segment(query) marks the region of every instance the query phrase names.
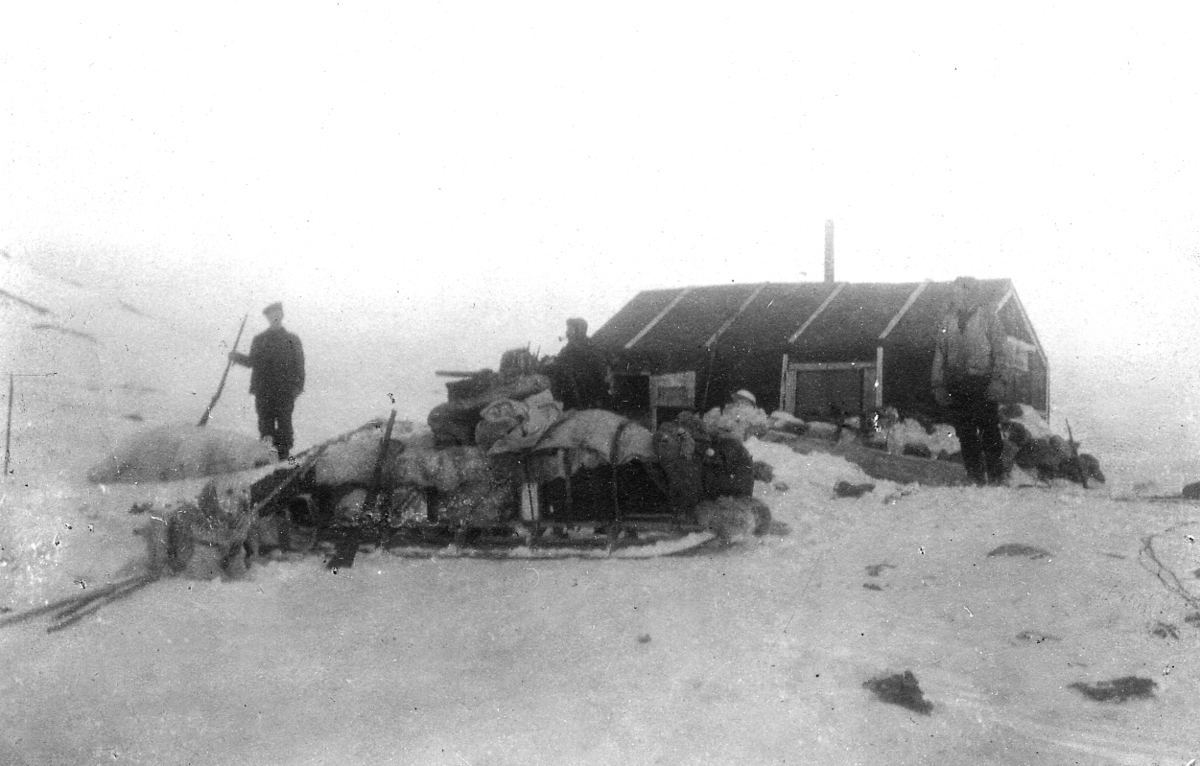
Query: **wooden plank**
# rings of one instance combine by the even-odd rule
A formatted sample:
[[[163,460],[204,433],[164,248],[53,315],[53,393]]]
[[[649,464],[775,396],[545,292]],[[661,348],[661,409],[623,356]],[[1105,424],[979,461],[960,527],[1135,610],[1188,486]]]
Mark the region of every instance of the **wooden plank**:
[[[861,370],[875,367],[878,362],[872,361],[857,361],[855,362],[830,362],[808,363],[794,363],[790,365],[789,369],[793,371],[820,371],[843,370]]]

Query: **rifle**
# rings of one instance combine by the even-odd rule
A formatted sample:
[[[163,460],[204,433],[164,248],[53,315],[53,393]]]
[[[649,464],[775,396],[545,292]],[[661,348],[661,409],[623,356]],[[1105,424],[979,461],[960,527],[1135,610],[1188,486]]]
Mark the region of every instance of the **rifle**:
[[[204,427],[208,422],[211,412],[222,393],[229,370],[233,363],[233,359],[228,359],[223,373],[216,391],[198,423],[198,427]],[[242,320],[231,351],[236,351],[239,342],[249,315],[245,314]]]

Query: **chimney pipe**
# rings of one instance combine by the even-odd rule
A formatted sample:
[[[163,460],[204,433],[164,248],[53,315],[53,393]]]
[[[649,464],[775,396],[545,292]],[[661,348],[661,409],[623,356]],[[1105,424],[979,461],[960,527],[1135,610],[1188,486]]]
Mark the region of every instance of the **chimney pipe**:
[[[824,277],[825,283],[832,283],[835,281],[834,270],[834,223],[832,219],[827,219],[825,223],[825,254]]]

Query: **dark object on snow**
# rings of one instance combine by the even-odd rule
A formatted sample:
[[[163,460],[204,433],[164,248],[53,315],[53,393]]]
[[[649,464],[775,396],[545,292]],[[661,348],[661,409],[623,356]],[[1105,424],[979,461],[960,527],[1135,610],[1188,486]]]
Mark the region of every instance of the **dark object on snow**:
[[[769,507],[758,499],[747,497],[721,497],[703,501],[696,508],[697,519],[705,528],[711,530],[724,540],[731,540],[748,535],[761,536],[767,534],[773,524]]]
[[[703,440],[697,439],[697,445],[700,456],[704,499],[714,499],[720,497],[750,497],[753,493],[754,475],[753,460],[740,439],[726,436],[715,436],[706,444]]]
[[[785,522],[776,520],[772,520],[767,529],[767,534],[778,537],[784,537],[791,534],[791,527]]]
[[[1081,682],[1072,683],[1067,687],[1075,689],[1094,701],[1103,702],[1111,701],[1124,702],[1132,698],[1151,698],[1157,685],[1153,680],[1131,676],[1127,676],[1091,685]]]
[[[1025,427],[1018,422],[1005,422],[1006,456],[1011,455],[1010,461],[1024,470],[1035,473],[1040,480],[1048,482],[1054,479],[1064,479],[1078,483],[1087,488],[1089,480],[1104,483],[1105,478],[1098,459],[1092,455],[1078,452],[1079,443],[1072,438],[1066,439],[1056,435],[1034,439]]]
[[[1174,625],[1160,621],[1158,621],[1151,630],[1151,634],[1157,637],[1165,639],[1179,639],[1180,637],[1178,630]]]
[[[152,572],[135,576],[97,588],[89,588],[80,594],[53,602],[49,604],[26,611],[8,615],[0,619],[0,627],[27,621],[43,615],[51,615],[52,622],[47,628],[47,633],[56,632],[77,623],[96,612],[103,606],[126,597],[159,579],[159,573]]]
[[[1014,637],[1015,641],[1030,645],[1035,645],[1047,642],[1058,642],[1062,640],[1060,637],[1034,630],[1026,630],[1019,633]]]
[[[763,461],[753,461],[753,472],[755,480],[769,483],[774,480],[773,466]]]
[[[845,481],[839,481],[834,487],[834,492],[837,497],[842,498],[857,498],[875,490],[875,485],[870,483],[852,484]]]
[[[1049,558],[1051,554],[1046,550],[1033,546],[1017,543],[1009,543],[1000,546],[994,549],[987,554],[988,557],[1000,556],[1015,557],[1024,557],[1034,560],[1045,558]]]
[[[1186,499],[1200,499],[1200,482],[1194,482],[1182,488],[1181,496]]]
[[[890,676],[872,679],[864,682],[863,686],[871,691],[881,700],[888,703],[898,705],[924,715],[930,715],[934,705],[926,700],[912,671],[907,670],[902,674],[895,674]]]
[[[874,591],[882,591],[883,589],[882,587],[876,584],[872,583],[864,583],[862,588]]]
[[[1106,480],[1101,468],[1099,461],[1093,455],[1086,453],[1082,453],[1077,456],[1077,462],[1075,469],[1080,477],[1079,481],[1086,487],[1088,480],[1094,480],[1104,484]]]
[[[679,511],[686,512],[695,508],[702,496],[702,468],[696,457],[696,442],[690,431],[674,423],[661,424],[652,438],[653,449],[666,480],[671,507]]]

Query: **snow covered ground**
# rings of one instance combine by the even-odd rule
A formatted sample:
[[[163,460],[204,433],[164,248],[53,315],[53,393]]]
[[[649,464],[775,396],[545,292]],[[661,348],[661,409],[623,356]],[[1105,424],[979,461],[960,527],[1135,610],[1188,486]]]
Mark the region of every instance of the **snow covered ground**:
[[[350,569],[332,575],[314,558],[267,563],[240,581],[161,580],[64,631],[48,634],[39,619],[0,628],[0,764],[867,764],[1185,764],[1200,756],[1200,556],[1198,507],[1137,497],[1136,491],[1177,492],[1183,477],[1158,471],[1152,455],[1103,451],[1121,439],[1078,410],[1074,415],[1111,478],[1107,487],[924,488],[883,483],[858,499],[836,499],[836,482],[871,482],[856,466],[828,455],[800,455],[781,444],[751,440],[749,447],[776,475],[755,489],[779,522],[771,535],[706,555],[645,560],[488,561],[365,555]],[[16,264],[2,262],[5,290],[52,313],[0,300],[0,320],[17,330],[3,350],[7,369],[53,375],[17,379],[11,472],[0,488],[0,607],[18,611],[137,573],[145,554],[132,504],[196,496],[202,482],[95,486],[82,478],[119,437],[151,424],[200,417],[225,351],[187,346],[178,333],[80,288],[44,280]],[[386,403],[365,414],[302,401],[301,446],[386,413]],[[933,709],[926,714],[880,700],[865,683],[910,670]],[[232,377],[213,424],[253,432],[244,378]],[[1079,690],[1129,676],[1153,681],[1150,697],[1099,702]],[[988,555],[1005,545],[1030,547],[1023,555]],[[36,324],[92,331],[94,341]],[[73,317],[67,309],[90,302],[90,314]],[[159,354],[169,346],[179,352],[167,365]]]

